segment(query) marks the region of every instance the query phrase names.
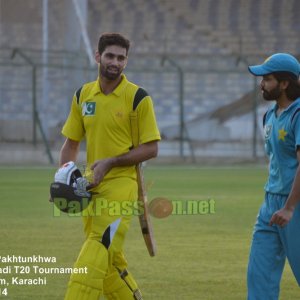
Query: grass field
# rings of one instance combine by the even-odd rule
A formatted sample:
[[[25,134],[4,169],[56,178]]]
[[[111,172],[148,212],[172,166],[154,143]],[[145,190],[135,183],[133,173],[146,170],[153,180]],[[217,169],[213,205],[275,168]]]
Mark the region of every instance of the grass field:
[[[213,199],[215,204],[214,212],[190,215],[172,215],[164,219],[153,219],[159,254],[153,258],[149,257],[141,236],[137,218],[134,218],[125,246],[130,269],[137,280],[146,300],[154,299],[159,300],[177,299],[186,300],[223,300],[246,299],[246,273],[248,254],[253,226],[257,212],[264,195],[263,185],[267,175],[266,167],[232,167],[216,168],[180,166],[148,166],[146,173],[146,181],[149,187],[148,195],[149,199],[162,195],[173,201],[191,201],[198,202]],[[1,167],[0,172],[0,193],[1,197],[0,208],[0,256],[5,257],[11,255],[26,257],[36,255],[56,257],[56,263],[33,264],[29,263],[0,263],[1,272],[7,265],[30,265],[30,275],[19,274],[19,277],[33,278],[39,276],[33,274],[32,265],[40,265],[46,267],[72,267],[84,239],[80,218],[67,216],[53,217],[53,207],[47,202],[49,186],[54,174],[54,169],[40,168],[15,168]],[[47,284],[36,286],[5,285],[5,279],[9,282],[15,272],[11,274],[0,274],[1,291],[7,288],[8,296],[0,295],[0,299],[32,300],[43,299],[63,299],[69,275],[62,274],[40,275],[47,278]],[[300,299],[300,291],[288,265],[286,265],[281,287],[281,299]]]

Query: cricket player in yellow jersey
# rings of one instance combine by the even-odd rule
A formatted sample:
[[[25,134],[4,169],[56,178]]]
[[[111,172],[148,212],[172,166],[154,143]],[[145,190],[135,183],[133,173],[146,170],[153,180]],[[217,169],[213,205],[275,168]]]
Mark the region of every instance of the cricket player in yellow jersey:
[[[156,121],[152,100],[145,90],[128,81],[123,73],[127,63],[130,41],[118,33],[105,33],[100,37],[95,58],[99,66],[99,78],[95,81],[84,84],[74,95],[69,116],[62,130],[63,135],[67,137],[60,152],[60,166],[70,161],[76,161],[81,140],[86,139],[87,163],[93,173],[92,191],[98,193],[98,197],[94,196],[88,208],[88,214],[83,219],[86,238],[74,267],[87,267],[87,274],[72,274],[70,279],[65,297],[66,300],[98,300],[102,294],[106,299],[127,300],[143,298],[134,279],[127,269],[127,265],[123,252],[124,239],[129,226],[131,216],[110,214],[108,209],[102,209],[100,215],[98,209],[103,204],[98,201],[120,201],[133,202],[137,200],[136,164],[157,156],[160,136]],[[138,113],[139,146],[133,149],[130,120],[130,114],[134,109]]]

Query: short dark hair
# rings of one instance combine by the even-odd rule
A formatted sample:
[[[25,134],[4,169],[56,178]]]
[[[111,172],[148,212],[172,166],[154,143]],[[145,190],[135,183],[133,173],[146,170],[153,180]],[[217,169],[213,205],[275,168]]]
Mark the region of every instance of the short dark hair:
[[[100,36],[98,44],[98,50],[100,54],[101,55],[105,50],[107,46],[109,46],[116,45],[126,49],[126,55],[128,55],[128,53],[130,46],[130,42],[127,38],[122,35],[118,33],[105,33]]]
[[[299,97],[300,97],[300,83],[298,77],[293,74],[294,73],[287,72],[281,71],[283,72],[274,72],[273,74],[277,81],[279,82],[283,81],[287,81],[290,83],[289,84],[286,90],[286,94],[288,98],[289,99],[294,101],[295,100]]]

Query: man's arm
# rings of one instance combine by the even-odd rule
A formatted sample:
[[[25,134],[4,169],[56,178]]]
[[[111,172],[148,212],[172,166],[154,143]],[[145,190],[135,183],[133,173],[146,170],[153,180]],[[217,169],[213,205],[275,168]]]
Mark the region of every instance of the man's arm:
[[[66,163],[70,161],[76,161],[79,150],[80,142],[75,141],[68,138],[67,138],[64,143],[61,149],[60,154],[59,162],[59,166],[61,166]]]
[[[294,180],[292,188],[285,205],[283,208],[275,212],[272,217],[270,221],[270,225],[276,224],[282,226],[284,226],[289,222],[293,215],[296,206],[300,201],[300,150],[298,147],[297,154],[297,159],[299,163]]]
[[[128,166],[132,166],[144,161],[148,160],[148,159],[156,157],[158,152],[158,141],[153,141],[143,144],[142,144],[126,153],[122,155],[101,160],[95,161],[91,168],[94,172],[94,181],[91,185],[91,187],[95,187],[102,181],[104,177],[111,169],[115,167]]]
[[[62,147],[60,152],[59,163],[59,167],[60,167],[64,164],[70,161],[76,161],[77,155],[79,151],[79,147],[80,143],[73,140],[67,138],[64,143]],[[49,201],[52,202],[53,202],[53,200],[50,195],[49,197]]]

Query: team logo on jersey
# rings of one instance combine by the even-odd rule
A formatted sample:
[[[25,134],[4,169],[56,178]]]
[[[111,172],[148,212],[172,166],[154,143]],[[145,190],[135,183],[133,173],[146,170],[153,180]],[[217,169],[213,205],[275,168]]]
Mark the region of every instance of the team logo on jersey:
[[[265,140],[268,140],[269,139],[271,134],[272,126],[270,123],[268,126],[267,124],[264,128],[264,134]]]
[[[118,110],[115,114],[115,116],[119,118],[123,118],[124,114],[123,112],[119,111]]]
[[[283,129],[285,128],[283,128],[279,130],[278,133],[278,140],[286,141],[285,140],[285,136],[286,138],[287,132]]]
[[[84,102],[82,105],[82,116],[90,116],[95,115],[96,106],[96,102]]]

